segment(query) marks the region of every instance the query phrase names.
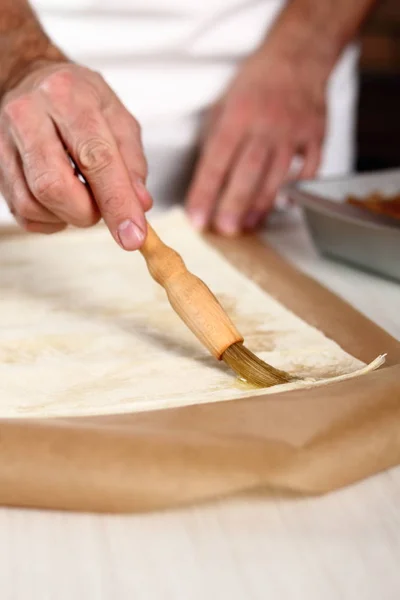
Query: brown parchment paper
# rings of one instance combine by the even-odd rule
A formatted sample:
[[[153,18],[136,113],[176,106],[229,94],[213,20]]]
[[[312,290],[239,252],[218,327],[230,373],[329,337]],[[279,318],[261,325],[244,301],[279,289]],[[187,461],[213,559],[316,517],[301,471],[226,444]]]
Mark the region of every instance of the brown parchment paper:
[[[0,420],[0,504],[5,505],[102,512],[147,511],[203,501],[227,495],[272,488],[305,494],[323,493],[352,483],[400,463],[400,343],[329,291],[288,264],[270,248],[254,238],[231,241],[208,236],[210,241],[234,264],[294,312],[335,340],[347,351],[367,363],[383,352],[388,354],[385,368],[361,377],[317,388],[238,400],[129,415],[33,420]]]

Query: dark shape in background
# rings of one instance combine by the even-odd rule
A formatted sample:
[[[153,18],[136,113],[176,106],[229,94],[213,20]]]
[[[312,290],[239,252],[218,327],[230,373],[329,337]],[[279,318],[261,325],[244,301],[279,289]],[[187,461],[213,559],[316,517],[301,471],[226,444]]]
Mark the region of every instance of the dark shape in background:
[[[400,167],[400,10],[400,0],[382,0],[365,25],[362,34],[362,46],[359,111],[357,139],[358,143],[358,153],[357,170],[361,171],[393,167]]]

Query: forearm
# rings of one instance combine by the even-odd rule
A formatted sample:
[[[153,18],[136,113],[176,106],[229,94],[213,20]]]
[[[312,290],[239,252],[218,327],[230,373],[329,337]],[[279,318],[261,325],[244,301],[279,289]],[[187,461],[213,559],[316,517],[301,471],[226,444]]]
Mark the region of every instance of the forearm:
[[[8,89],[14,85],[30,69],[32,65],[41,62],[59,61],[64,59],[63,55],[51,42],[45,33],[32,9],[26,0],[0,0],[0,99]]]
[[[300,62],[304,60],[319,64],[324,72],[328,74],[332,69],[345,46],[354,38],[368,13],[376,2],[376,0],[290,0],[282,11],[273,28],[264,44],[266,48],[273,48],[290,58]]]

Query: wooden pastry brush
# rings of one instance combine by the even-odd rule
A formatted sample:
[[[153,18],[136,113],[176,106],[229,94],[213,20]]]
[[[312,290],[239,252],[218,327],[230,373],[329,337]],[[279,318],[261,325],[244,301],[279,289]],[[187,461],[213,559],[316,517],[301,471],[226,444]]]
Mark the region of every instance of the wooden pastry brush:
[[[268,387],[293,381],[292,377],[288,373],[278,370],[261,360],[243,345],[243,336],[239,333],[218,301],[203,281],[188,271],[183,260],[178,253],[162,242],[152,227],[148,223],[148,230],[146,239],[140,251],[145,259],[150,273],[154,280],[164,288],[173,309],[204,346],[219,360],[223,360],[240,378],[258,387]],[[89,188],[88,183],[67,151],[68,157],[74,170],[75,175]]]
[[[145,259],[150,273],[154,280],[164,288],[173,309],[200,341],[218,360],[222,360],[237,373],[240,378],[258,387],[269,387],[294,380],[288,373],[276,369],[260,359],[244,346],[244,340],[216,298],[203,281],[188,271],[182,258],[176,251],[164,244],[148,223],[148,231],[146,239],[140,251]]]

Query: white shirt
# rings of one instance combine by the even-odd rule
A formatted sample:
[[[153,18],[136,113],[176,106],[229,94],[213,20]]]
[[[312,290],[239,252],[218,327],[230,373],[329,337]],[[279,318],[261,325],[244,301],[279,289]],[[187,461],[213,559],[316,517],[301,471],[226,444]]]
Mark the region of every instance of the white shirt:
[[[33,0],[33,5],[50,37],[74,60],[101,72],[111,86],[142,125],[144,143],[150,170],[149,188],[157,199],[163,197],[171,199],[183,191],[178,189],[184,180],[192,159],[191,152],[195,145],[204,111],[223,91],[236,70],[239,61],[253,51],[265,36],[286,0],[67,0]],[[353,156],[353,141],[354,117],[357,89],[355,74],[357,50],[351,47],[345,54],[331,79],[329,127],[322,172],[330,175],[349,170]]]
[[[110,84],[124,100],[128,107],[143,124],[162,118],[171,118],[203,109],[221,93],[234,71],[238,60],[250,53],[261,41],[282,6],[282,0],[68,0],[33,0],[45,27],[55,41],[72,58],[97,70],[101,70]]]

